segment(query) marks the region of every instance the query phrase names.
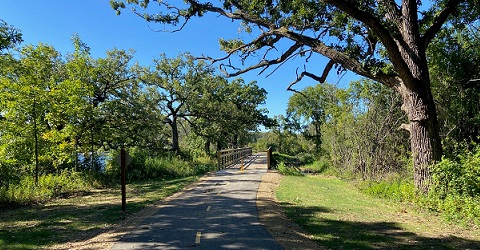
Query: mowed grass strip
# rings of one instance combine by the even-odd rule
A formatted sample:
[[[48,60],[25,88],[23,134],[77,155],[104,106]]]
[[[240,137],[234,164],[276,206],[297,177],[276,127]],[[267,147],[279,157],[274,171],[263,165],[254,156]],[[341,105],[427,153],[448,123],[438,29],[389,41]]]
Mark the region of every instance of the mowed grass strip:
[[[161,180],[135,183],[127,185],[127,212],[121,212],[121,195],[120,186],[113,188],[94,190],[83,195],[66,199],[59,199],[43,204],[7,210],[0,210],[0,249],[39,249],[48,247],[52,245],[78,241],[87,239],[111,227],[145,207],[177,192],[197,180],[197,177],[188,177],[180,179],[163,181]]]
[[[439,217],[431,213],[418,213],[407,204],[395,203],[384,200],[370,197],[359,192],[353,184],[334,178],[319,176],[285,176],[276,192],[276,197],[282,204],[288,217],[305,229],[319,245],[334,249],[480,249],[480,229],[467,229],[454,225],[450,225]]]

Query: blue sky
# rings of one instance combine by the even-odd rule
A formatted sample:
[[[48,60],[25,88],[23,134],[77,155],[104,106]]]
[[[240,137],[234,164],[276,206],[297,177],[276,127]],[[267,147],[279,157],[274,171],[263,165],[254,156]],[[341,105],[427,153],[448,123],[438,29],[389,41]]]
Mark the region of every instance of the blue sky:
[[[192,19],[182,31],[174,33],[158,32],[163,26],[148,23],[134,14],[129,10],[124,10],[119,17],[110,6],[108,0],[51,0],[47,1],[29,0],[0,0],[0,18],[22,31],[25,44],[36,44],[40,42],[51,45],[63,54],[73,51],[70,38],[76,33],[88,44],[94,57],[103,57],[106,51],[115,48],[128,50],[133,48],[136,52],[134,59],[143,65],[151,65],[152,59],[162,53],[170,57],[175,57],[180,53],[189,52],[195,56],[208,55],[215,58],[225,56],[219,49],[218,38],[249,38],[249,34],[239,33],[239,24],[212,14],[202,18]],[[287,105],[288,99],[293,93],[286,90],[288,86],[296,77],[295,72],[298,67],[301,73],[304,63],[304,59],[297,59],[284,65],[269,77],[265,77],[270,71],[259,76],[257,71],[241,75],[247,82],[256,80],[260,86],[268,92],[266,107],[269,111],[269,116],[284,114]],[[348,81],[359,78],[351,73],[341,78],[332,71],[327,81],[340,87],[348,86]],[[319,57],[315,57],[307,64],[307,69],[320,73],[327,61]],[[313,80],[307,79],[296,85],[296,90],[316,84]],[[286,50],[287,46],[278,50]]]

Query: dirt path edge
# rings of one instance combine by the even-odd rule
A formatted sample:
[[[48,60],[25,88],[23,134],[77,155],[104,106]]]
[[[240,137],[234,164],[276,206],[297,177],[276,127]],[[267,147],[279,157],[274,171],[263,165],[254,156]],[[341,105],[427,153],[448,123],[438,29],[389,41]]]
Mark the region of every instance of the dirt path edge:
[[[280,184],[283,176],[276,171],[269,170],[262,178],[257,194],[257,201],[256,201],[258,213],[260,221],[276,241],[285,249],[325,249],[316,244],[301,228],[286,217],[281,206],[277,201],[275,197],[275,191]]]

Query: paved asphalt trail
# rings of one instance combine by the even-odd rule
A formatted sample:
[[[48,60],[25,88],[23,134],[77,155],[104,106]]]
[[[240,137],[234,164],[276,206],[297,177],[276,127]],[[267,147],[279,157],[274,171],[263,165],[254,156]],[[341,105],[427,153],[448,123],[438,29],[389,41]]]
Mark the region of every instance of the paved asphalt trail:
[[[115,250],[124,249],[282,249],[259,222],[256,204],[256,196],[262,175],[266,173],[266,154],[257,154],[248,158],[245,170],[241,171],[238,166],[222,170],[176,198],[138,226],[135,230],[122,237],[111,249]]]

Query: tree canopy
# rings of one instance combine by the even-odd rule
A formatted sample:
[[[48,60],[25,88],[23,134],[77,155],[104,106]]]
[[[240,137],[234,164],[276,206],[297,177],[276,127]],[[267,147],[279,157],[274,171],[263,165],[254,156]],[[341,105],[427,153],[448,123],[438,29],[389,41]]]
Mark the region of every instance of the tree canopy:
[[[13,48],[17,45],[21,43],[23,41],[22,37],[22,33],[17,29],[12,26],[9,26],[6,22],[1,19],[0,20],[0,52],[3,50]]]
[[[411,147],[415,168],[415,181],[417,189],[427,193],[430,183],[430,165],[441,158],[442,150],[436,109],[431,90],[430,78],[426,52],[429,45],[444,25],[449,21],[467,24],[478,20],[480,9],[475,0],[447,0],[425,1],[408,0],[398,1],[391,0],[373,1],[332,0],[316,1],[301,0],[297,1],[255,1],[233,0],[220,1],[216,4],[194,0],[187,0],[184,5],[165,1],[158,1],[153,13],[149,12],[149,5],[154,2],[133,0],[120,1],[110,0],[111,5],[118,13],[129,4],[135,5],[133,11],[148,21],[168,24],[182,28],[194,17],[200,17],[209,12],[215,13],[228,19],[240,21],[244,32],[257,36],[250,40],[232,39],[220,39],[220,45],[227,55],[222,58],[203,58],[220,63],[220,68],[230,76],[235,76],[256,69],[262,72],[273,67],[273,72],[286,61],[298,56],[305,56],[306,63],[315,53],[331,59],[320,72],[318,64],[308,68],[305,64],[302,71],[297,73],[297,79],[290,84],[289,88],[306,76],[323,83],[332,68],[336,67],[338,71],[349,70],[361,76],[374,80],[394,89],[402,96],[403,102],[402,109],[407,115],[408,122],[401,126],[411,133]],[[242,64],[254,56],[260,58],[258,62],[242,68]],[[231,60],[235,55],[240,60]]]

